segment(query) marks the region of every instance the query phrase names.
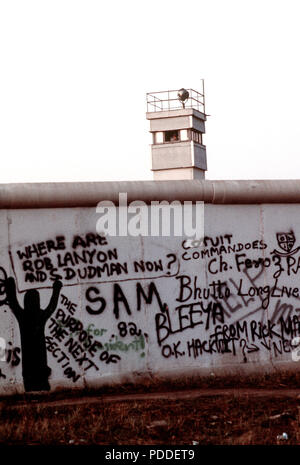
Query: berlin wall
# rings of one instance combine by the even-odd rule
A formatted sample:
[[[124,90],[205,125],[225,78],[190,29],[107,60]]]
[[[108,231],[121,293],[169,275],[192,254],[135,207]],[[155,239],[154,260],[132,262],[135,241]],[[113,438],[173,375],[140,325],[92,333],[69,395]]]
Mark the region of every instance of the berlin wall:
[[[143,377],[224,374],[241,374],[286,369],[299,370],[298,353],[300,330],[300,203],[299,181],[245,183],[201,181],[177,181],[173,182],[108,183],[73,185],[48,185],[0,186],[0,395],[63,388],[97,387],[105,384],[139,380]],[[118,192],[129,192],[128,201],[144,198],[147,204],[153,199],[203,202],[203,237],[194,239],[183,236],[109,236],[96,229],[100,216],[96,206],[100,200],[116,201]]]

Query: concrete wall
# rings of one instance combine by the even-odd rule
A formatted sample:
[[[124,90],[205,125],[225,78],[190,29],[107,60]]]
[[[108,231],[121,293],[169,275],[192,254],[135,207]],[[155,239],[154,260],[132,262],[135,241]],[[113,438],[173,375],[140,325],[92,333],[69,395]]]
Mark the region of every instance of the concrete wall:
[[[205,177],[205,171],[194,167],[188,168],[174,168],[167,170],[161,170],[153,171],[153,179],[156,181],[164,181],[168,178],[168,181],[175,180],[173,181],[178,181],[178,179],[183,180],[203,180]]]
[[[300,205],[295,203],[218,204],[206,203],[204,214],[204,243],[186,241],[186,237],[107,237],[96,235],[96,225],[99,218],[96,207],[38,208],[18,208],[0,209],[0,307],[1,329],[0,394],[64,387],[100,386],[105,383],[138,380],[140,376],[223,373],[245,373],[290,368],[298,371],[300,363],[292,360],[292,340],[299,335],[300,287]],[[5,189],[0,190],[0,205],[8,202]],[[54,279],[61,281],[62,289],[53,288]],[[13,296],[13,282],[16,283],[16,301]]]

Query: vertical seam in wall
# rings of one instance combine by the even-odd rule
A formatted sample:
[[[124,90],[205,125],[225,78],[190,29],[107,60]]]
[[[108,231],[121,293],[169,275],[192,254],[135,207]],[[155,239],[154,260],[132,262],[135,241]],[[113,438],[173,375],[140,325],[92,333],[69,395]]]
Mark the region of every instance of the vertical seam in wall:
[[[79,277],[77,274],[77,280],[76,278],[77,283],[75,287],[75,289],[79,289],[78,296],[77,294],[78,301],[78,305],[79,315],[76,315],[80,322],[81,320],[82,322],[82,317],[83,309],[82,304],[83,298],[82,300],[83,287],[80,283]],[[80,233],[80,226],[81,226],[79,210],[77,210],[75,214],[75,225],[74,223],[76,233],[79,237]],[[81,365],[80,370],[81,381],[84,388],[88,388],[88,384],[86,378],[86,373]],[[80,221],[80,225],[79,227],[79,223]]]
[[[264,204],[260,204],[259,206],[260,224],[260,237],[262,241],[264,241],[265,235],[265,225],[264,208]],[[267,285],[268,280],[267,275],[267,271],[265,267],[263,271],[264,285]],[[263,317],[266,316],[266,320],[268,321],[269,317],[269,306],[265,309],[267,310],[262,310],[263,312]],[[270,349],[269,356],[270,364],[271,364],[274,370],[275,370],[274,362],[273,361],[272,356],[272,352]],[[262,249],[263,260],[264,258],[265,260],[265,249]],[[269,344],[271,344],[271,337],[269,334],[268,340]],[[264,323],[264,318],[262,318],[262,323]]]
[[[12,221],[9,209],[6,209],[7,226],[7,230],[8,250],[8,254],[9,255],[11,243],[11,238],[10,240],[11,234],[11,223]],[[13,346],[15,346],[15,324],[16,324],[14,315],[10,311],[11,331],[11,337],[13,342]],[[17,366],[15,366],[13,370],[13,374],[12,377],[14,385],[17,386],[17,376],[16,374],[17,370]],[[9,263],[11,268],[12,265],[10,261],[10,257],[8,255],[8,263]],[[21,359],[21,365],[22,363],[22,358]],[[22,353],[21,352],[21,357],[22,357]]]
[[[215,189],[215,184],[216,183],[212,182],[212,197],[211,201],[214,205],[215,201],[216,194]]]

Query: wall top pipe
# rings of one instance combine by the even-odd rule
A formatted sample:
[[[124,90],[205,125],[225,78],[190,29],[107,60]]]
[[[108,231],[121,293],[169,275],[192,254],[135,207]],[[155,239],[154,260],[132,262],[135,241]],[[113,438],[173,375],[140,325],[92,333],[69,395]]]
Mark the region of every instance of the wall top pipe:
[[[119,198],[119,193],[127,193],[128,203],[134,200],[140,200],[146,202],[166,200],[170,202],[175,200],[184,201],[202,201],[215,204],[249,204],[272,203],[300,203],[300,180],[181,180],[175,181],[132,181],[110,182],[50,183],[0,184],[0,209],[52,208],[83,207],[93,207],[103,200],[110,200],[117,206]]]

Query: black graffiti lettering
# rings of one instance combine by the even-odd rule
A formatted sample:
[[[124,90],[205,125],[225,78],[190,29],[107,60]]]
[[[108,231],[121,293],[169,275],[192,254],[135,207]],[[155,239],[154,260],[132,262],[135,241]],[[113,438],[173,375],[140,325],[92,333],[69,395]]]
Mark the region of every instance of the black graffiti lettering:
[[[157,300],[160,310],[163,311],[165,304],[162,303],[159,292],[158,291],[154,282],[151,282],[148,287],[148,296],[145,292],[143,288],[140,283],[136,283],[137,301],[137,311],[141,310],[141,306],[142,298],[148,305],[152,304],[153,298],[153,296],[155,296]]]
[[[102,343],[98,341],[94,341],[88,348],[88,351],[92,357],[95,355],[98,349],[98,348],[102,348],[103,347]]]
[[[38,269],[38,271],[43,269],[45,264],[43,263],[45,262],[41,259],[37,259],[35,260],[34,261],[34,266],[37,271]]]
[[[272,262],[273,260],[274,264],[277,268],[273,275],[274,278],[279,278],[282,273],[283,272],[285,271],[283,267],[281,265],[281,257],[277,255],[273,255],[272,258]]]
[[[16,252],[20,260],[33,258],[31,257],[35,256],[40,257],[54,250],[61,250],[65,249],[65,236],[57,236],[56,241],[52,240],[48,240],[44,242],[39,243],[26,246],[24,250],[17,250]]]
[[[133,263],[134,271],[136,272],[140,272],[138,271],[144,272],[148,271],[150,272],[155,271],[155,272],[159,271],[163,271],[163,265],[161,260],[157,261],[147,261],[141,260],[138,262],[139,261],[134,261]]]
[[[60,348],[57,348],[53,350],[52,354],[54,358],[58,358],[58,355],[55,354],[60,353]]]
[[[60,268],[71,266],[73,267],[82,263],[87,264],[93,264],[95,261],[101,263],[105,263],[111,260],[118,260],[118,253],[116,248],[111,250],[103,251],[98,251],[95,249],[91,251],[83,250],[80,254],[74,251],[72,252],[67,252],[63,255],[57,253],[57,263]]]
[[[210,354],[214,353],[223,354],[227,353],[236,356],[241,351],[244,363],[249,362],[249,355],[262,349],[274,352],[275,357],[290,352],[293,348],[292,342],[294,337],[300,335],[300,321],[297,315],[293,315],[292,317],[281,320],[280,324],[273,323],[269,319],[265,324],[255,320],[244,321],[242,325],[239,321],[231,324],[216,325],[212,333],[205,338],[193,338],[187,341],[187,357],[196,358],[205,354]],[[175,355],[174,345],[168,344],[164,344],[162,348],[162,353],[164,357],[168,358]],[[171,334],[172,328],[167,326],[164,321],[165,330],[167,330],[167,334]],[[185,353],[178,350],[178,357],[183,356]]]
[[[70,337],[68,341],[65,344],[65,346],[74,359],[79,365],[80,366],[84,364],[82,363],[87,363],[87,366],[83,367],[85,371],[86,371],[92,367],[94,367],[98,372],[98,368],[92,360],[87,357],[84,347],[77,342],[73,337]],[[99,343],[98,343],[101,347],[103,345]]]
[[[75,313],[77,305],[78,304],[74,303],[65,296],[66,295],[61,294],[61,302],[73,316],[74,312]]]
[[[203,350],[202,345],[200,339],[194,339],[194,337],[191,341],[187,341],[187,344],[188,356],[191,357],[193,356],[196,359],[199,355],[200,353],[202,356],[202,352]],[[205,342],[207,342],[206,340]]]
[[[114,306],[113,311],[116,319],[119,319],[120,311],[119,305],[122,303],[128,315],[131,315],[131,311],[127,300],[120,285],[118,284],[114,284],[113,292],[113,296]]]
[[[69,280],[73,279],[76,275],[76,273],[74,269],[70,268],[64,268],[63,270],[65,274],[64,275],[64,280]]]
[[[93,233],[87,233],[84,238],[78,235],[74,236],[72,244],[72,248],[75,249],[78,247],[86,248],[90,246],[91,245],[96,246],[101,245],[99,246],[107,245],[107,239],[105,236],[101,236]]]
[[[163,345],[161,351],[163,357],[168,358],[172,356],[175,356],[176,359],[184,355],[184,352],[180,352],[178,349],[178,348],[181,343],[181,341],[179,341],[177,342],[172,344],[172,346],[168,344]]]
[[[84,353],[84,350],[78,342],[71,337],[66,341],[65,346],[66,347],[67,347],[71,355],[76,359],[76,357],[80,356],[83,351]]]
[[[39,258],[32,261],[33,260],[25,260],[23,263],[23,270],[26,271],[32,271],[30,272],[40,271],[44,269],[48,270],[52,270],[54,267],[50,258],[48,257],[44,257],[43,259]]]
[[[75,334],[83,348],[83,350],[87,350],[91,356],[94,356],[98,348],[103,346],[99,341],[94,341],[93,337],[90,333],[89,328],[85,330],[82,323],[77,319],[65,314],[64,310],[58,309],[56,313],[56,324],[65,330],[68,329],[70,330],[70,335],[74,338]],[[55,327],[55,322],[51,322],[50,326],[50,330]],[[72,341],[71,340],[70,344],[75,343],[76,342]],[[65,340],[65,334],[63,338]]]
[[[247,339],[248,339],[248,329],[247,324],[244,320],[244,322],[241,326],[241,324],[238,320],[238,322],[236,322],[237,335],[239,339],[241,334]]]
[[[126,337],[127,335],[127,324],[124,322],[120,322],[117,327],[118,327],[119,331],[119,335],[122,337]]]
[[[53,318],[51,318],[50,321],[49,327],[51,336],[53,337],[60,342],[62,342],[67,335],[68,334],[66,330]]]
[[[106,307],[106,302],[104,298],[99,296],[100,292],[98,288],[94,287],[89,287],[86,291],[86,298],[88,302],[92,303],[99,302],[100,306],[96,309],[91,308],[88,304],[86,307],[86,311],[91,314],[94,315],[102,314]],[[91,295],[94,293],[96,296]]]
[[[109,352],[107,351],[103,351],[99,357],[100,361],[105,361],[106,364],[113,363],[117,363],[121,358],[119,355],[115,354],[109,354]]]
[[[193,300],[201,299],[208,300],[210,297],[216,300],[221,299],[228,299],[231,293],[225,282],[221,282],[221,280],[216,281],[212,281],[207,287],[202,288],[198,286],[198,277],[194,276],[192,284],[192,278],[186,275],[182,275],[175,278],[179,281],[179,294],[176,300],[180,302],[185,302],[193,298]]]
[[[8,349],[6,352],[6,361],[7,363],[12,365],[13,366],[18,366],[21,360],[20,355],[19,355],[21,352],[21,348],[19,347],[13,347],[15,348]]]
[[[202,301],[194,303],[183,305],[176,307],[175,310],[177,316],[175,325],[175,322],[171,320],[169,310],[167,306],[165,307],[164,312],[156,314],[155,320],[157,339],[159,345],[171,334],[173,334],[187,330],[203,324],[203,314],[207,313],[207,320],[208,320],[211,316],[214,324],[220,319],[224,322],[223,310],[221,304],[209,302],[207,306],[204,305]],[[206,320],[206,327],[209,327],[209,323]]]
[[[243,279],[240,279],[240,281],[238,291],[238,296],[244,296],[257,297],[257,296],[261,297],[262,303],[262,308],[264,309],[268,308],[270,302],[270,298],[272,294],[272,289],[269,285],[256,287],[252,286],[247,289],[243,289]],[[264,294],[266,296],[263,298]]]
[[[64,374],[68,377],[66,378],[73,379],[71,380],[75,383],[80,378],[80,374],[76,374],[76,372],[70,367],[68,367],[64,370]]]
[[[76,360],[79,366],[83,366],[82,365],[86,360],[88,363],[89,359],[86,354],[87,353],[83,353],[82,357],[77,358],[77,360]]]
[[[269,320],[267,321],[268,331],[268,338],[269,336],[272,340],[274,336],[275,337],[280,337],[279,333],[275,331],[274,332],[274,328],[276,325],[274,322],[273,324],[271,320]]]
[[[287,353],[291,352],[291,341],[289,340],[284,339],[282,342],[283,350],[286,354]]]
[[[186,261],[191,260],[191,257],[189,257],[187,252],[186,252],[182,254],[182,259]]]
[[[260,341],[260,344],[269,351],[271,351],[271,342],[270,340],[269,344],[264,340],[265,341]]]
[[[251,331],[251,335],[252,341],[255,341],[256,337],[258,339],[260,339],[260,332],[257,332],[258,322],[254,320],[255,321],[251,321],[250,325]]]
[[[99,369],[97,365],[90,359],[88,360],[88,364],[84,369],[84,371],[88,371],[90,368],[94,367],[96,371],[99,371]]]
[[[128,325],[129,330],[129,334],[133,336],[140,336],[142,332],[140,328],[139,330],[134,322],[129,322]]]
[[[50,336],[46,336],[45,339],[46,347],[48,351],[52,352],[53,349],[57,347],[57,342],[52,340],[54,339]]]
[[[213,334],[210,335],[210,347],[215,346],[218,353],[231,353],[236,354],[235,342],[239,338],[230,336],[230,332],[234,332],[226,325],[221,326],[217,325]]]
[[[118,323],[118,325],[119,335],[122,337],[126,337],[128,333],[129,334],[132,336],[140,336],[142,331],[141,330],[140,328],[139,330],[134,322],[130,322],[127,324],[128,323],[121,321],[123,322]]]
[[[282,341],[285,337],[283,336],[287,335],[293,338],[300,335],[300,322],[297,315],[295,315],[292,317],[289,316],[285,319],[282,317],[279,318],[279,320],[281,331],[281,335]]]
[[[190,286],[191,280],[192,279],[188,276],[184,275],[183,276],[179,276],[175,278],[179,280],[180,285],[179,289],[180,289],[179,293],[179,297],[176,300],[180,302],[184,302],[188,300],[189,300],[193,293],[193,292]]]
[[[199,303],[195,303],[187,305],[180,306],[175,309],[178,313],[178,317],[179,327],[177,331],[181,332],[186,329],[193,328],[198,325],[202,325],[203,321],[202,317],[204,310],[207,310],[211,305],[211,301],[206,308],[203,304],[204,303],[200,302]]]
[[[61,352],[61,356],[63,356],[59,359],[58,360],[59,364],[60,363],[65,360],[67,359],[69,361],[70,359],[67,354],[65,354],[62,350]],[[68,365],[68,362],[67,363]]]
[[[62,280],[62,275],[58,273],[58,272],[57,268],[54,268],[50,270],[50,275],[49,273],[50,279],[51,281],[60,280]]]
[[[287,353],[291,352],[291,344],[289,340],[284,339],[277,341],[273,341],[273,348],[275,357],[279,357],[277,356],[284,354],[282,353]]]
[[[203,312],[207,314],[207,316],[205,328],[207,330],[209,329],[211,318],[213,322],[213,325],[215,325],[217,321],[223,323],[224,323],[224,311],[222,306],[219,302],[215,303],[210,302],[208,306],[205,309],[202,305]]]
[[[23,263],[23,270],[25,271],[29,271],[34,272],[33,264],[31,260],[25,260]]]
[[[163,357],[167,358],[171,357],[172,353],[172,349],[170,345],[164,345],[161,350],[161,352],[163,356]]]
[[[216,274],[224,272],[228,270],[228,263],[224,260],[222,256],[221,256],[217,259],[215,258],[209,261],[208,264],[208,271],[212,274]]]
[[[240,273],[244,268],[248,269],[255,268],[259,268],[261,265],[263,269],[270,267],[271,263],[271,259],[267,257],[268,258],[263,258],[259,257],[258,259],[252,259],[246,258],[245,260],[241,257],[246,257],[246,254],[236,254],[235,256],[235,260],[237,268],[237,269]]]
[[[185,241],[182,242],[182,247],[185,251],[182,255],[183,260],[211,258],[215,255],[222,256],[220,255],[225,254],[236,253],[245,250],[253,249],[259,250],[263,250],[267,248],[267,244],[265,244],[263,240],[255,240],[251,242],[245,243],[238,243],[232,244],[231,239],[232,235],[225,235],[214,238],[216,239],[205,237],[203,240]],[[209,247],[198,251],[194,251],[192,250],[201,246]],[[270,266],[270,260],[268,257],[266,261],[266,266]],[[255,265],[253,262],[252,266],[259,266],[259,262],[255,260]]]
[[[155,315],[155,324],[157,337],[158,345],[160,346],[163,341],[168,337],[171,332],[170,326],[170,322],[169,311],[167,310],[166,309],[165,313],[159,313]]]
[[[71,332],[76,333],[80,333],[83,329],[83,324],[77,319],[70,316],[67,316],[65,327],[70,329]]]
[[[41,271],[38,271],[34,273],[26,273],[25,276],[25,282],[29,282],[32,283],[37,282],[37,283],[41,282],[41,283],[46,281],[47,279],[47,275],[45,272]]]
[[[269,320],[268,319],[267,324],[263,324],[254,320],[253,319],[250,323],[251,335],[252,341],[263,339],[276,337],[280,337],[280,334],[275,331],[274,328],[275,324],[274,324]]]
[[[201,306],[201,302],[200,304],[196,304],[182,305],[178,307],[176,307],[176,310],[178,314],[178,320],[179,326],[178,330],[174,331],[172,331],[172,333],[177,332],[181,332],[185,330],[185,329],[192,328],[198,325],[199,324],[203,324],[203,322],[202,318],[194,320],[194,315],[201,317],[203,313]],[[198,307],[197,306],[201,307],[195,310],[193,309]]]
[[[292,267],[296,262],[296,259],[293,257],[288,257],[286,258],[287,264],[287,273],[289,277],[291,273],[291,271],[294,271]],[[297,268],[296,271],[297,273]]]
[[[227,287],[226,282],[221,282],[219,279],[218,281],[214,281],[208,285],[211,287],[212,287],[212,298],[217,299],[227,299],[229,298],[231,293],[229,288]],[[204,299],[205,298],[205,294],[203,294]],[[226,287],[225,288],[225,289],[222,288]]]
[[[217,274],[219,271],[218,267],[216,267],[213,271],[212,268],[212,264],[218,261],[216,260],[218,259],[215,259],[211,260],[208,264],[208,271],[213,274]]]
[[[232,234],[227,234],[223,236],[217,236],[214,240],[212,237],[206,236],[204,237],[203,242],[205,247],[210,244],[211,245],[215,247],[219,246],[224,244],[224,237],[229,244],[231,243]]]
[[[249,299],[245,299],[243,295],[240,295],[242,301],[244,306],[248,307],[248,306],[251,302],[255,301],[254,297],[250,297]],[[231,278],[230,277],[230,281],[238,292],[239,289],[239,285]],[[241,305],[240,306],[241,308]]]
[[[173,352],[175,356],[176,360],[179,356],[180,357],[184,355],[184,353],[179,351],[178,348],[181,343],[181,341],[176,342],[178,343],[173,343]]]
[[[290,276],[293,272],[293,274],[297,274],[299,269],[300,269],[300,257],[298,257],[297,261],[296,258],[294,256],[288,256],[287,258],[286,256],[287,266],[287,275]]]
[[[241,269],[241,265],[245,265],[243,266],[247,265],[245,264],[245,260],[242,260],[240,261],[241,256],[242,257],[246,257],[246,254],[237,254],[236,253],[235,258],[237,269],[240,273]]]

